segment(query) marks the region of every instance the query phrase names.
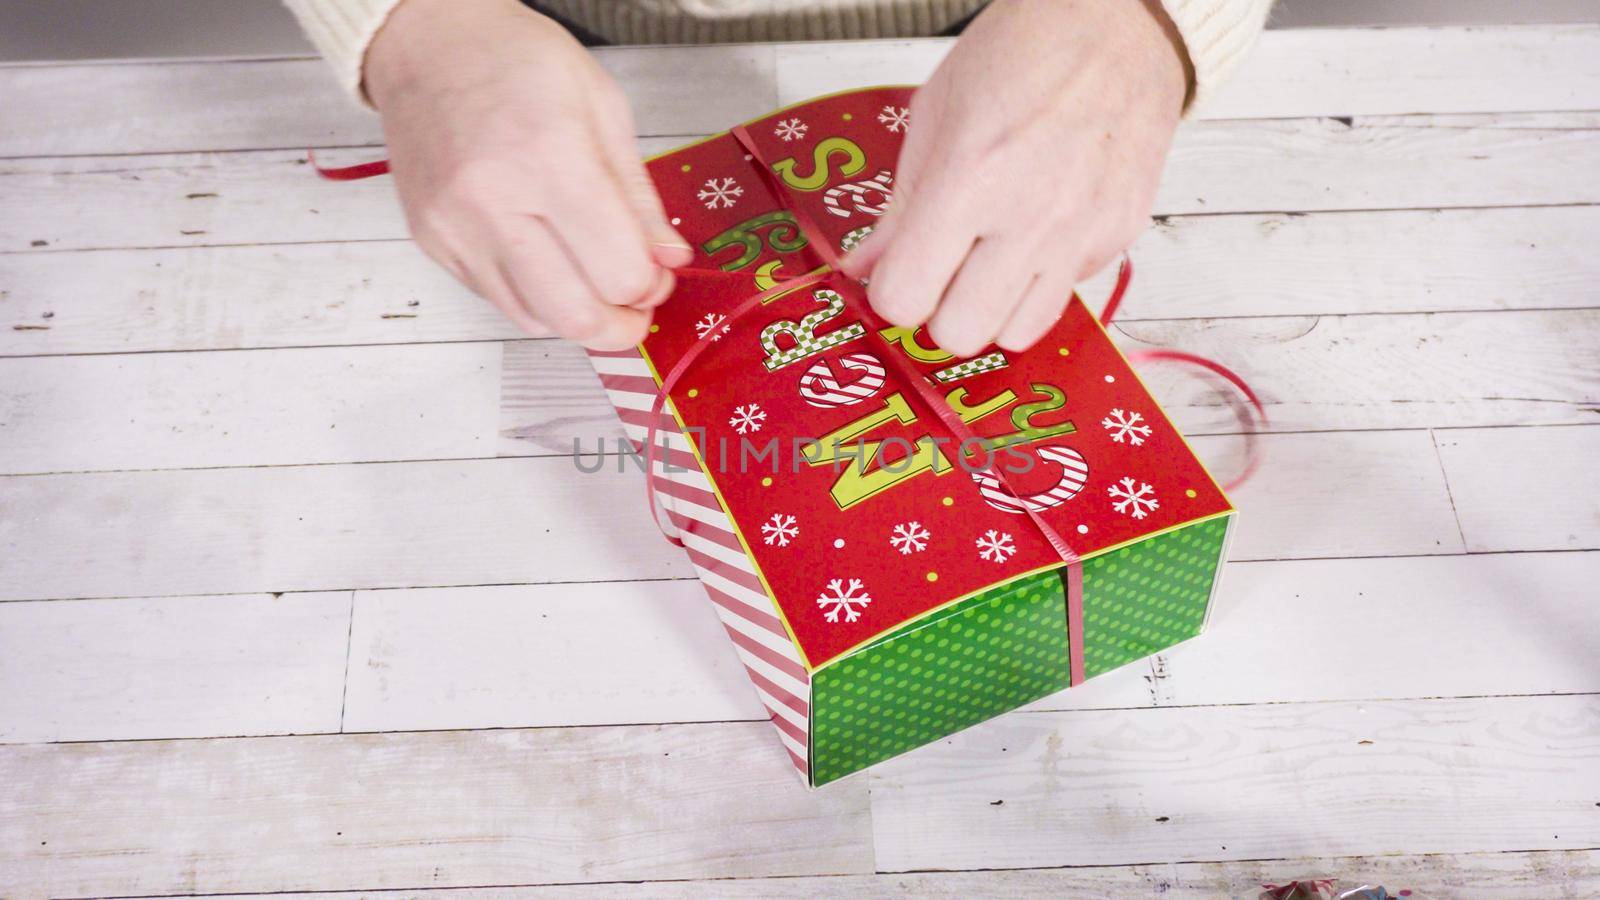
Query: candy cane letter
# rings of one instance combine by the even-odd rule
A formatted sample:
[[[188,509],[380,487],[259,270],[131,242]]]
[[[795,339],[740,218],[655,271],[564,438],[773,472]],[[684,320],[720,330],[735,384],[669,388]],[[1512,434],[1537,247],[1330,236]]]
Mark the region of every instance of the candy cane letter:
[[[824,308],[802,318],[798,323],[788,320],[781,320],[768,324],[760,334],[760,342],[767,355],[763,362],[768,371],[773,371],[864,336],[865,328],[859,323],[853,323],[823,335],[817,335],[816,330],[826,322],[839,316],[846,310],[842,295],[830,290],[818,290],[812,296],[823,304]],[[794,345],[786,350],[780,350],[777,344],[778,336],[787,335]]]
[[[842,384],[829,359],[819,359],[806,370],[799,380],[799,395],[810,405],[821,408],[834,408],[856,404],[875,396],[883,387],[886,381],[886,371],[880,360],[871,353],[857,353],[843,356],[838,363],[843,367],[862,374],[849,384]]]
[[[772,168],[789,188],[809,192],[822,189],[831,178],[830,158],[841,155],[846,158],[839,168],[839,174],[847,177],[856,175],[866,167],[866,157],[860,147],[851,140],[841,137],[830,137],[819,142],[813,149],[813,171],[808,175],[800,175],[797,171],[798,161],[792,157],[773,162]]]
[[[1022,514],[1026,510],[1040,512],[1059,505],[1077,495],[1083,488],[1088,476],[1088,466],[1081,454],[1069,448],[1058,446],[1047,446],[1034,449],[1039,459],[1057,463],[1063,471],[1056,484],[1049,491],[1018,498],[990,470],[970,472],[985,501],[991,506],[1007,513]]]
[[[880,170],[872,179],[841,184],[828,189],[823,199],[829,213],[840,217],[849,218],[854,211],[874,216],[883,216],[892,198],[892,188],[893,174],[888,170]],[[876,202],[868,202],[871,195],[876,195]],[[847,200],[854,210],[843,207]]]

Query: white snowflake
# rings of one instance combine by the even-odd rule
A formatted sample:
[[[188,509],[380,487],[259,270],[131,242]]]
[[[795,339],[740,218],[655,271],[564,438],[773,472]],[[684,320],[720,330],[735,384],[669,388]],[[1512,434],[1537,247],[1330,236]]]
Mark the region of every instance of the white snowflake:
[[[702,201],[707,209],[730,208],[735,205],[738,197],[742,196],[743,190],[732,177],[719,179],[713,178],[706,181],[704,187],[697,194],[697,198]]]
[[[890,540],[892,546],[904,555],[922,551],[926,548],[930,533],[915,520],[895,525]]]
[[[1121,443],[1125,441],[1134,446],[1140,446],[1153,430],[1143,423],[1143,417],[1140,413],[1113,408],[1108,416],[1102,419],[1102,426],[1111,432],[1110,437],[1115,442]]]
[[[1005,563],[1017,551],[1010,534],[991,529],[985,532],[984,536],[976,539],[975,544],[979,548],[979,558],[999,563]]]
[[[1159,501],[1155,498],[1153,487],[1147,483],[1137,482],[1131,477],[1124,477],[1108,488],[1108,493],[1113,499],[1113,506],[1116,512],[1123,514],[1131,514],[1136,519],[1144,519],[1149,511],[1159,508]]]
[[[872,599],[865,589],[861,580],[853,578],[847,580],[834,578],[829,581],[827,587],[815,601],[824,612],[824,619],[828,622],[837,623],[842,612],[845,622],[853,622],[860,618],[862,608],[869,604]]]
[[[729,425],[735,429],[738,434],[742,435],[754,432],[759,432],[764,426],[764,421],[767,417],[767,412],[756,403],[752,403],[745,406],[736,407],[733,412],[733,416],[729,419]]]
[[[719,340],[721,336],[728,333],[732,329],[730,325],[724,324],[726,316],[716,313],[708,313],[694,324],[697,339],[704,339],[709,333],[713,342]]]
[[[889,132],[899,132],[907,129],[909,122],[909,109],[890,106],[885,106],[877,117],[878,122],[883,123]]]
[[[779,513],[775,513],[768,522],[760,526],[764,536],[764,542],[769,545],[786,546],[799,534],[795,516]]]
[[[778,121],[773,135],[787,142],[802,139],[807,131],[809,126],[797,118]]]

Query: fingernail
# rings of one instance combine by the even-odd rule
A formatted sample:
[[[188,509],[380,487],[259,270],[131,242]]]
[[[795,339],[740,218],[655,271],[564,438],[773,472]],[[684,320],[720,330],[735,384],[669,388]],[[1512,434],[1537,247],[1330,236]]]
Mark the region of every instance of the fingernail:
[[[680,241],[652,241],[652,246],[668,249],[677,250],[688,251],[692,252],[692,249],[686,241],[678,240]]]

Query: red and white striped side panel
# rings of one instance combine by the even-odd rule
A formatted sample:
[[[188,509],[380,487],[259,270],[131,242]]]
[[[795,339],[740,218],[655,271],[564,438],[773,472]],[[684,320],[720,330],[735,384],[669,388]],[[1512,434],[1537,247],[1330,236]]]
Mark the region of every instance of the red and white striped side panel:
[[[778,730],[779,737],[804,779],[807,775],[810,680],[774,604],[745,553],[729,519],[671,414],[664,411],[658,426],[658,445],[664,435],[668,453],[654,466],[656,500],[685,543],[690,558],[756,690]],[[650,411],[658,386],[637,350],[588,353],[630,440],[641,450],[646,438]]]

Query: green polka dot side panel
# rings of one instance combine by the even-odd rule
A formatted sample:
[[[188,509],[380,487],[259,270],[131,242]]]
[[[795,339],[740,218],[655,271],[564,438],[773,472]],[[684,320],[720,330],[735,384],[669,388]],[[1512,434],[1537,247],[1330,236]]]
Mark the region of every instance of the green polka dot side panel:
[[[1162,650],[1201,632],[1231,515],[1194,524],[1084,562],[1085,676],[1092,677]]]
[[[815,673],[812,694],[812,777],[818,786],[931,742],[1068,686],[1065,602],[1061,579],[1053,572],[1043,572],[965,601],[947,615],[868,647]]]

